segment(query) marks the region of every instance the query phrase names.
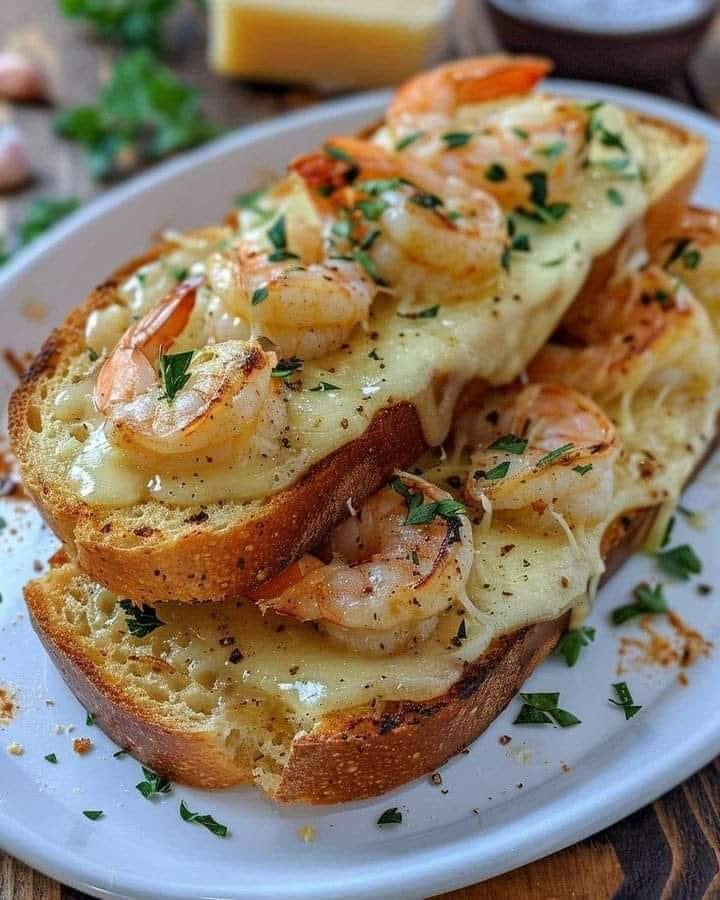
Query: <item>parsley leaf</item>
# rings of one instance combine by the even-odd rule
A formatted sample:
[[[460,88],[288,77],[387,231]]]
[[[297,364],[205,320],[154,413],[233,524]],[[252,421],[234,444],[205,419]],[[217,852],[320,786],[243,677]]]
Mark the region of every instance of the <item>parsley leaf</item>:
[[[614,205],[619,207],[624,205],[624,200],[623,196],[617,189],[613,187],[609,187],[606,192],[607,197],[610,202]]]
[[[277,365],[271,370],[271,377],[285,379],[295,372],[302,368],[303,362],[300,358],[293,356],[288,359],[283,358],[279,360]]]
[[[409,489],[399,477],[395,477],[391,483],[392,488],[406,501],[408,512],[403,524],[408,525],[417,525],[428,524],[436,517],[440,517],[451,523],[456,523],[458,515],[466,513],[464,505],[458,501],[447,499],[436,501],[424,502],[424,495],[421,490],[413,491]]]
[[[587,464],[585,465],[578,465],[573,467],[573,471],[577,473],[581,476],[583,476],[593,469],[593,464]]]
[[[680,238],[675,242],[674,246],[664,264],[664,268],[668,268],[672,263],[679,259],[681,260],[685,268],[690,269],[696,269],[701,260],[701,253],[697,250],[688,249],[692,242],[692,238]]]
[[[266,299],[267,299],[269,293],[267,284],[264,284],[254,290],[251,299],[251,305],[253,306],[257,305]]]
[[[656,559],[663,570],[672,576],[680,580],[688,580],[692,574],[700,574],[702,570],[702,563],[693,550],[688,544],[683,544],[669,550],[656,554]]]
[[[180,150],[198,145],[217,135],[219,130],[203,116],[198,92],[181,81],[170,70],[159,63],[148,49],[140,49],[127,54],[116,62],[109,78],[100,89],[95,106],[81,106],[62,111],[55,119],[55,128],[60,135],[85,146],[91,175],[96,179],[105,180],[124,174],[144,162],[153,161]]]
[[[57,764],[58,760],[56,755],[54,752],[44,756],[44,759],[48,762],[52,764]]]
[[[662,585],[658,584],[653,588],[643,582],[632,591],[636,602],[615,608],[611,614],[612,624],[619,625],[630,619],[643,614],[661,614],[669,612]]]
[[[405,149],[420,138],[424,136],[424,131],[414,131],[405,136],[397,141],[395,145],[395,150],[399,152]]]
[[[476,470],[473,474],[473,478],[477,481],[481,479],[494,481],[495,480],[500,480],[506,476],[510,467],[510,461],[506,460],[488,470]]]
[[[567,147],[566,141],[558,141],[548,145],[537,149],[532,152],[536,155],[546,157],[551,164],[555,162],[563,153]]]
[[[359,200],[355,204],[355,208],[361,211],[365,218],[370,221],[376,221],[388,207],[390,205],[383,200],[378,198],[368,198]]]
[[[285,216],[281,215],[267,232],[267,236],[270,242],[276,250],[285,250],[287,245],[286,227],[285,220]]]
[[[147,799],[151,798],[156,794],[168,794],[171,790],[171,782],[166,778],[143,766],[142,769],[145,779],[136,785],[136,789]]]
[[[83,815],[90,820],[95,821],[105,816],[103,810],[84,810]]]
[[[573,449],[575,445],[572,443],[568,443],[550,451],[546,454],[536,463],[536,467],[539,468],[544,466],[564,455],[568,452]]]
[[[53,225],[79,207],[79,200],[73,196],[55,200],[49,199],[37,199],[32,202],[25,218],[19,225],[19,238],[21,246],[25,246],[47,230]]]
[[[496,183],[502,182],[507,179],[507,173],[505,167],[498,163],[493,163],[488,166],[484,173],[485,178],[489,181]]]
[[[528,444],[527,440],[512,434],[506,434],[496,439],[493,443],[489,445],[489,450],[499,450],[518,455],[523,454]]]
[[[642,708],[640,705],[635,705],[629,688],[626,682],[613,683],[612,686],[618,699],[609,698],[609,702],[623,709],[627,721],[631,718]]]
[[[473,135],[471,132],[445,132],[441,136],[446,145],[446,149],[456,149],[464,146],[472,139]]]
[[[195,351],[191,350],[173,354],[168,354],[160,356],[160,366],[164,392],[161,399],[172,401],[180,390],[186,385],[190,378],[189,367]]]
[[[165,624],[158,618],[154,608],[148,604],[144,604],[140,607],[135,606],[131,600],[120,600],[120,605],[126,614],[126,622],[129,633],[135,637],[144,637],[149,634],[157,628]]]
[[[211,815],[205,814],[203,815],[190,811],[183,800],[180,805],[180,816],[183,821],[202,825],[215,835],[221,837],[226,837],[228,833],[227,826],[217,822]]]
[[[440,308],[439,304],[425,308],[416,312],[399,312],[396,314],[400,317],[410,319],[425,319],[436,318],[437,315]]]
[[[559,692],[551,692],[547,693],[520,693],[519,697],[523,700],[523,705],[513,724],[552,724],[553,722],[563,728],[580,724],[581,720],[571,713],[558,707],[559,697]]]
[[[60,10],[68,18],[83,19],[91,24],[98,36],[115,41],[129,47],[148,47],[159,51],[163,46],[162,30],[166,19],[176,5],[176,0],[93,0],[59,0]]]
[[[574,666],[578,659],[583,648],[587,646],[590,642],[595,640],[596,629],[588,626],[581,626],[580,628],[568,630],[563,636],[557,646],[556,652],[563,656],[568,667]]]
[[[395,806],[384,811],[377,820],[376,825],[380,827],[387,825],[401,824],[403,820],[401,811]]]
[[[86,726],[90,727],[95,725],[95,715],[92,713],[88,712],[86,715]]]
[[[341,390],[341,388],[330,383],[324,381],[320,381],[316,387],[309,389],[313,392],[328,392]]]

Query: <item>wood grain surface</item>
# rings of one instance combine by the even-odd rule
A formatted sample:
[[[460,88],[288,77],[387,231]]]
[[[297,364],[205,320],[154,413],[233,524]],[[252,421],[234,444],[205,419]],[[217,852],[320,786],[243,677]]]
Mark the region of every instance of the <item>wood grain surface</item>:
[[[675,790],[616,825],[564,851],[497,878],[444,896],[444,900],[565,900],[569,898],[614,898],[618,900],[690,900],[720,897],[720,761],[715,761]],[[114,57],[111,47],[95,40],[76,23],[64,21],[56,11],[54,0],[0,0],[0,47],[25,48],[41,57],[51,76],[54,104],[60,107],[93,101],[98,84]],[[206,112],[214,120],[231,128],[324,98],[311,90],[281,88],[220,81],[209,74],[204,63],[204,28],[199,16],[189,6],[172,21],[172,68],[203,91]],[[11,116],[29,137],[36,179],[29,188],[0,203],[0,234],[7,224],[21,219],[31,198],[76,195],[85,201],[101,188],[88,177],[81,150],[53,136],[51,109],[41,106],[11,109],[0,104],[0,121]],[[720,21],[694,59],[691,74],[656,88],[666,96],[720,113]],[[81,900],[85,894],[61,885],[0,851],[0,900]],[[495,41],[480,2],[460,0],[454,34],[454,53],[465,55],[494,49]]]

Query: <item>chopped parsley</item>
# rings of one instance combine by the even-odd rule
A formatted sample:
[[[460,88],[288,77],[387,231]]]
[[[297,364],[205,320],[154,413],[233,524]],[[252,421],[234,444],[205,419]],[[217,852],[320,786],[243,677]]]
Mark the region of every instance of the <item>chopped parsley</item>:
[[[373,348],[368,354],[368,358],[372,359],[376,361],[381,361],[384,359],[378,355],[377,348]]]
[[[190,378],[189,367],[195,351],[191,350],[173,354],[168,354],[160,356],[160,368],[164,391],[161,399],[172,401],[180,390],[186,385]]]
[[[563,153],[567,149],[567,144],[563,141],[558,141],[544,147],[538,148],[532,152],[536,155],[546,157],[551,164],[555,162]]]
[[[661,568],[668,574],[680,580],[688,580],[691,575],[702,573],[702,563],[693,550],[687,543],[663,552],[656,553],[656,558]]]
[[[388,284],[380,275],[375,262],[362,247],[353,249],[353,257],[377,285],[381,286],[388,286]]]
[[[422,309],[416,312],[399,312],[396,314],[400,317],[410,319],[429,319],[436,318],[440,308],[439,304]]]
[[[436,195],[431,193],[417,192],[410,197],[410,202],[423,208],[433,209],[444,205],[441,198]]]
[[[506,460],[488,470],[476,470],[473,474],[473,478],[477,481],[481,479],[493,481],[503,479],[507,474],[510,467],[510,461]]]
[[[471,132],[444,132],[441,136],[446,145],[446,149],[457,149],[463,147],[472,139],[473,135]]]
[[[667,523],[660,546],[663,548],[669,544],[674,528],[676,520],[675,516],[671,516]]]
[[[341,390],[341,388],[328,382],[320,381],[316,387],[309,389],[313,392],[329,392]]]
[[[525,130],[519,127],[511,127],[511,132],[517,137],[522,140],[526,140],[529,139],[529,133]]]
[[[526,439],[517,436],[513,434],[506,434],[496,439],[493,443],[489,445],[489,450],[499,450],[518,455],[520,455],[524,453],[528,443]]]
[[[203,815],[190,811],[184,801],[181,801],[179,810],[181,819],[186,822],[199,824],[205,827],[213,834],[220,837],[226,837],[228,833],[227,826],[217,822],[211,815],[205,814]]]
[[[609,702],[618,707],[623,709],[627,721],[631,718],[643,707],[635,704],[628,686],[626,682],[612,683],[617,699],[609,698]]]
[[[582,721],[571,713],[558,707],[559,697],[559,692],[549,692],[547,693],[520,693],[519,697],[523,700],[523,705],[513,724],[550,724],[554,723],[563,728],[578,724]]]
[[[539,468],[544,466],[564,455],[574,448],[574,443],[567,443],[550,451],[546,454],[536,463],[536,467]]]
[[[256,213],[265,213],[267,211],[261,207],[259,201],[267,192],[267,188],[261,188],[256,190],[237,195],[234,200],[234,204],[241,209],[246,209]]]
[[[396,807],[391,807],[384,811],[377,820],[376,825],[379,827],[390,825],[401,824],[403,820],[401,811]]]
[[[667,600],[664,595],[663,586],[658,583],[653,589],[647,584],[641,583],[632,591],[636,602],[615,608],[611,614],[613,624],[620,625],[632,618],[646,614],[663,614],[668,612]]]
[[[360,169],[351,155],[341,148],[330,144],[325,144],[323,149],[327,156],[338,161],[345,163],[348,167],[345,177],[348,182],[353,182],[360,173]]]
[[[269,292],[267,284],[264,284],[254,290],[251,299],[251,305],[255,306],[267,299]]]
[[[141,638],[146,636],[159,627],[165,624],[158,618],[154,608],[148,604],[144,604],[140,607],[136,606],[130,600],[126,599],[120,601],[120,605],[126,614],[126,622],[128,631],[132,636]]]
[[[492,163],[487,168],[484,173],[485,178],[489,181],[496,183],[502,182],[507,179],[507,173],[505,167],[499,163]]]
[[[556,648],[556,652],[563,656],[568,667],[574,666],[578,659],[583,648],[589,645],[590,641],[594,641],[596,632],[595,628],[587,626],[581,626],[580,628],[572,629],[566,632],[561,639]]]
[[[466,512],[463,504],[456,500],[448,499],[437,501],[424,502],[424,495],[421,490],[411,491],[398,476],[391,481],[392,488],[404,499],[407,505],[408,512],[403,524],[408,525],[420,525],[429,523],[438,516],[453,524],[459,524],[458,516]]]
[[[606,195],[611,204],[619,207],[624,205],[624,200],[623,196],[617,189],[613,187],[609,187],[606,192]]]
[[[129,751],[125,749],[121,749],[113,753],[113,758],[117,759],[121,759],[127,756]]]
[[[302,368],[303,361],[297,357],[293,356],[288,359],[283,358],[279,360],[277,365],[271,370],[271,377],[285,379],[295,372]]]
[[[92,713],[88,712],[86,716],[86,726],[90,727],[95,725],[95,715]]]
[[[54,752],[44,756],[44,759],[48,762],[52,764],[57,764],[58,760],[56,755]]]
[[[55,129],[62,136],[85,146],[91,176],[106,181],[142,164],[202,143],[216,136],[220,130],[208,121],[203,114],[198,91],[177,78],[171,70],[163,66],[146,47],[122,56],[115,64],[109,77],[100,88],[95,105],[84,105],[62,111],[55,119]]]
[[[423,131],[414,131],[405,136],[397,141],[395,145],[395,150],[400,152],[425,135]]]
[[[520,214],[543,224],[551,224],[560,220],[565,214],[569,208],[569,204],[562,202],[548,203],[548,192],[547,173],[540,171],[534,171],[523,176],[530,186],[530,201],[534,208],[530,210],[520,207],[515,210]]]
[[[83,815],[87,818],[93,821],[99,820],[100,818],[104,817],[104,812],[101,810],[84,810]]]
[[[701,258],[701,253],[697,250],[689,249],[692,242],[692,238],[681,238],[676,241],[663,267],[668,268],[672,263],[679,259],[682,261],[684,267],[688,269],[695,269],[700,264]]]
[[[269,241],[276,250],[285,250],[287,246],[286,221],[284,215],[281,215],[267,231],[267,236]]]
[[[593,464],[588,464],[584,465],[578,465],[573,467],[573,471],[582,476],[583,476],[593,469]]]
[[[355,208],[359,210],[368,221],[376,221],[389,206],[387,202],[378,198],[369,198],[360,200],[355,203]]]
[[[166,778],[143,766],[142,771],[145,777],[144,780],[137,784],[136,788],[146,799],[150,799],[156,794],[168,794],[171,790],[171,782]]]

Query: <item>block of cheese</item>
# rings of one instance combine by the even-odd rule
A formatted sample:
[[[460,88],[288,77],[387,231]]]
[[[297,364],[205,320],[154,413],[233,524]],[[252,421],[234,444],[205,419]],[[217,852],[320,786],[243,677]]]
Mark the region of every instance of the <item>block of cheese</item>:
[[[218,74],[278,82],[299,82],[329,89],[375,87],[398,82],[436,60],[444,50],[453,0],[294,0],[210,0],[210,65]]]

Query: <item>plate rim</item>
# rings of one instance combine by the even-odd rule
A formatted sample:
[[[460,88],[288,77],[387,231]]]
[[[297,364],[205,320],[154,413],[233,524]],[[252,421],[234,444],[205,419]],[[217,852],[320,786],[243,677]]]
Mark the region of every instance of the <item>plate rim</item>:
[[[688,731],[652,769],[639,769],[628,775],[618,759],[604,774],[605,778],[618,769],[600,800],[583,796],[594,791],[592,783],[581,786],[581,801],[562,811],[555,800],[498,827],[488,848],[488,834],[481,831],[431,848],[408,851],[368,872],[372,864],[349,863],[345,878],[322,884],[303,882],[301,870],[294,885],[284,885],[280,895],[277,884],[251,885],[248,890],[216,885],[206,888],[203,897],[274,898],[330,900],[340,894],[347,899],[368,897],[389,886],[403,885],[403,897],[423,897],[478,882],[478,868],[483,864],[482,881],[558,851],[626,817],[681,782],[713,758],[720,747],[720,711],[715,720],[709,719]],[[331,121],[338,114],[367,113],[368,118],[384,106],[391,92],[380,90],[332,100],[242,127],[210,144],[163,163],[95,197],[9,261],[0,275],[0,292],[22,279],[48,250],[142,190],[179,177],[196,166],[280,131]],[[120,877],[112,868],[69,851],[16,820],[0,804],[0,844],[3,850],[48,876],[99,898],[198,898],[197,888],[124,871]],[[678,122],[703,135],[720,140],[720,124],[710,116],[671,100],[635,90],[593,82],[550,79],[547,86],[567,95],[601,97]],[[484,835],[479,848],[478,835]]]

